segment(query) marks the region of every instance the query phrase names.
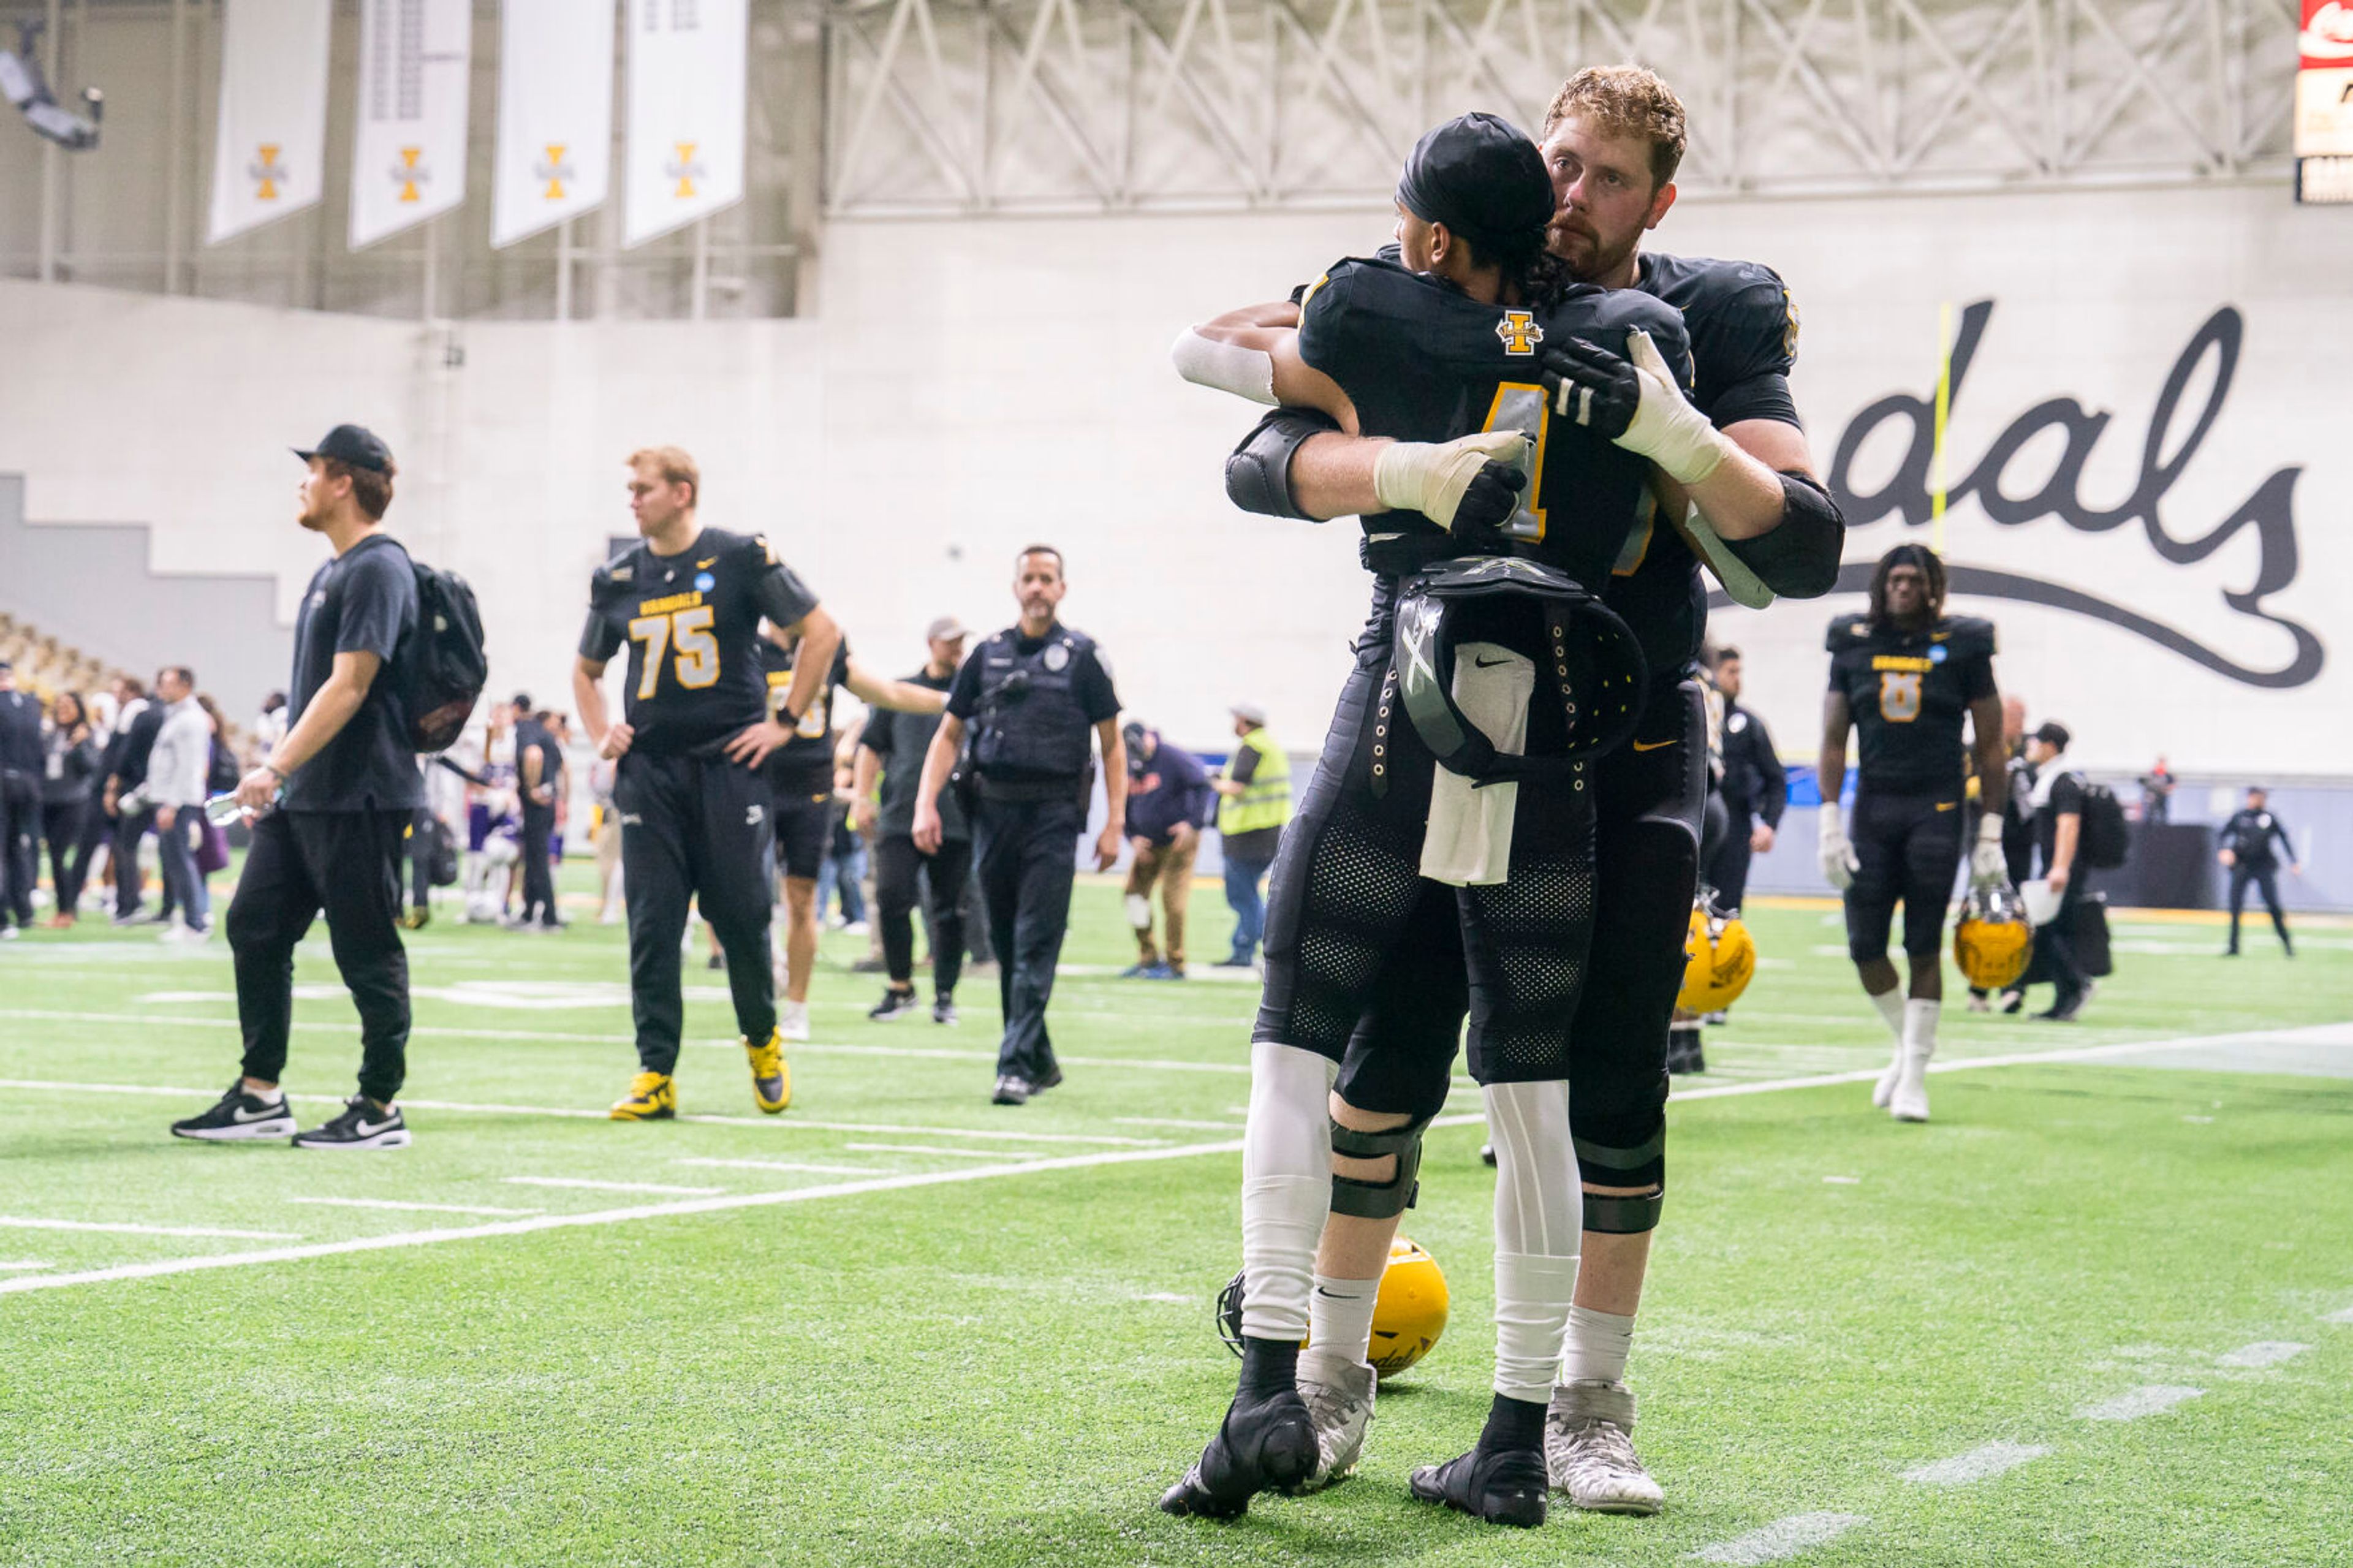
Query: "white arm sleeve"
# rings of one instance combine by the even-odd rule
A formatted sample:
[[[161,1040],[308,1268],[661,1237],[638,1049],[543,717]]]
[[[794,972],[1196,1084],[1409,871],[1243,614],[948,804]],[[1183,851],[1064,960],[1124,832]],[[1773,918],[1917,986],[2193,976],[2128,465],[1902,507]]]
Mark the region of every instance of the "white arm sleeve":
[[[1210,340],[1189,327],[1172,344],[1171,360],[1181,377],[1188,381],[1271,407],[1279,404],[1273,390],[1274,363],[1268,353]]]

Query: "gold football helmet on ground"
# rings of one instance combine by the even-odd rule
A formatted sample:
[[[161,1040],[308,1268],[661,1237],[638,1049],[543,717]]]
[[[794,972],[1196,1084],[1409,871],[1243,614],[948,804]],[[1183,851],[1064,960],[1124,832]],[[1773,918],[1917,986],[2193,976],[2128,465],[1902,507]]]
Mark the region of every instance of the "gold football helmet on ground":
[[[1970,890],[1953,931],[1954,962],[1972,987],[1989,992],[2011,989],[2024,973],[2031,955],[2032,930],[2018,891],[2005,882]]]
[[[1737,915],[1721,915],[1711,910],[1704,891],[1691,916],[1685,976],[1677,999],[1678,1007],[1691,1014],[1703,1015],[1725,1011],[1744,993],[1757,968],[1755,942]]]
[[[1367,1360],[1383,1380],[1411,1366],[1424,1357],[1443,1334],[1450,1314],[1450,1292],[1443,1274],[1430,1252],[1407,1237],[1396,1237],[1378,1289]],[[1241,1312],[1245,1277],[1239,1271],[1219,1294],[1218,1317],[1220,1336],[1238,1355],[1241,1348]]]

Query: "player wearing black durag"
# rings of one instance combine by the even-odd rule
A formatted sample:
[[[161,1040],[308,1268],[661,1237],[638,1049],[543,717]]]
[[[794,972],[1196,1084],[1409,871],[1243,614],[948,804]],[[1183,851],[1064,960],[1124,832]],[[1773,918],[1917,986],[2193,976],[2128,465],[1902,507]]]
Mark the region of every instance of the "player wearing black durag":
[[[1672,527],[1676,512],[1628,538],[1606,598],[1642,640],[1653,683],[1633,742],[1595,761],[1598,922],[1588,963],[1611,983],[1585,987],[1571,1027],[1570,1112],[1586,1198],[1585,1229],[1564,1365],[1547,1420],[1546,1455],[1553,1488],[1579,1510],[1655,1514],[1663,1494],[1633,1449],[1634,1398],[1625,1378],[1651,1239],[1663,1209],[1666,1054],[1695,886],[1705,763],[1700,693],[1693,678],[1708,599],[1694,545],[1745,603],[1823,595],[1836,579],[1843,526],[1813,467],[1786,379],[1796,350],[1797,312],[1778,276],[1756,263],[1653,255],[1641,243],[1671,209],[1686,133],[1683,108],[1666,83],[1639,66],[1581,70],[1563,86],[1547,112],[1542,149],[1557,202],[1549,247],[1577,279],[1652,295],[1679,310],[1691,333],[1694,376],[1689,402],[1721,440],[1698,440],[1672,415],[1674,387],[1604,343],[1546,345],[1544,380],[1560,403],[1597,419],[1620,445],[1673,464],[1702,516]],[[1432,465],[1403,444],[1345,434],[1315,411],[1288,405],[1269,416],[1227,462],[1228,495],[1244,509],[1284,518],[1326,518],[1380,510],[1392,471],[1412,474]],[[1332,1321],[1318,1292],[1313,1341],[1300,1365],[1324,1456],[1317,1478],[1345,1473],[1361,1447],[1371,1412],[1370,1385],[1328,1381],[1331,1363],[1361,1353],[1363,1328]],[[1461,1022],[1461,954],[1436,946],[1423,953],[1428,974],[1382,977],[1364,1031],[1371,1042],[1455,1037]],[[1436,497],[1459,529],[1502,514],[1493,464]]]
[[[814,595],[762,538],[702,528],[698,521],[699,473],[682,450],[659,447],[631,458],[629,489],[642,542],[596,570],[573,683],[585,730],[606,759],[619,759],[613,796],[621,819],[628,912],[631,993],[640,1070],[610,1114],[617,1121],[664,1120],[676,1114],[675,1072],[682,1024],[681,947],[690,898],[698,900],[726,955],[729,984],[759,1110],[774,1114],[789,1104],[791,1082],[779,1039],[768,948],[773,869],[773,795],[758,770],[797,725],[832,667],[841,633]],[[804,656],[773,720],[760,649],[763,617],[799,638]],[[609,723],[600,677],[624,644],[629,648],[623,721]]]
[[[1497,526],[1450,533],[1422,508],[1366,515],[1363,559],[1375,574],[1373,609],[1324,748],[1273,872],[1245,1157],[1241,1382],[1220,1431],[1163,1508],[1230,1518],[1258,1491],[1310,1483],[1329,1468],[1298,1373],[1314,1295],[1349,1284],[1366,1319],[1397,1218],[1412,1200],[1420,1135],[1444,1101],[1456,1043],[1451,1030],[1366,1048],[1362,1034],[1378,983],[1418,984],[1433,947],[1460,951],[1451,978],[1458,1018],[1468,1011],[1470,1067],[1498,1128],[1495,1399],[1477,1446],[1455,1460],[1413,1472],[1413,1494],[1498,1522],[1532,1526],[1546,1512],[1542,1426],[1571,1300],[1581,1207],[1567,1116],[1567,1025],[1584,982],[1594,919],[1589,763],[1631,730],[1644,677],[1635,639],[1585,585],[1605,583],[1646,502],[1650,464],[1556,410],[1536,375],[1540,343],[1583,337],[1689,374],[1681,321],[1655,299],[1575,284],[1542,249],[1553,203],[1540,157],[1523,133],[1492,116],[1467,115],[1423,137],[1398,184],[1398,255],[1340,263],[1305,292],[1293,337],[1277,306],[1236,313],[1196,332],[1229,358],[1180,341],[1179,366],[1206,384],[1317,401],[1336,422],[1392,440],[1408,462],[1518,498]],[[1369,1367],[1333,1369],[1369,1388]],[[1506,458],[1487,475],[1479,452]]]
[[[1888,552],[1874,568],[1867,612],[1833,619],[1825,638],[1831,660],[1819,765],[1820,861],[1826,879],[1843,894],[1850,951],[1864,990],[1895,1037],[1894,1058],[1873,1089],[1873,1102],[1903,1121],[1928,1120],[1925,1071],[1933,1052],[1941,1005],[1944,921],[1964,852],[1965,722],[1972,731],[1984,812],[1970,860],[1972,883],[1989,887],[2008,876],[2000,838],[2006,773],[2000,696],[1994,679],[1995,628],[1989,621],[1945,616],[1946,577],[1941,560],[1926,547],[1905,543]],[[1850,725],[1858,732],[1857,782],[1852,837],[1841,824],[1839,795],[1844,779]],[[1904,948],[1911,973],[1908,992],[1901,994],[1887,947],[1895,905],[1904,905]]]

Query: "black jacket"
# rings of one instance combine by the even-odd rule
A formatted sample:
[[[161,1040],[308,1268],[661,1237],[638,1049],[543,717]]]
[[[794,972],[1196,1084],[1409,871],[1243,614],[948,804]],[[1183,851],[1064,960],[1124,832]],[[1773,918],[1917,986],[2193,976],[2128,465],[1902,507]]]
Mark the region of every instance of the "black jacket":
[[[1721,792],[1725,805],[1737,819],[1755,816],[1777,830],[1787,803],[1786,775],[1768,732],[1759,717],[1735,703],[1726,702],[1722,740],[1724,773]]]

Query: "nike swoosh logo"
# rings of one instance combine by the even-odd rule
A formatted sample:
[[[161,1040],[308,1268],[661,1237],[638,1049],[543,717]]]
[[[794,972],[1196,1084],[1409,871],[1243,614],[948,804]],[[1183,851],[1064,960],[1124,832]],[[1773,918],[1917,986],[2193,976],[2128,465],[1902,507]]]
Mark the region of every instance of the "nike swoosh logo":
[[[1931,641],[1938,643],[1947,641],[1951,633],[1939,633],[1931,635]]]
[[[363,1121],[355,1124],[355,1131],[360,1137],[372,1136],[391,1128],[396,1124],[396,1118],[375,1124],[370,1124]]]
[[[1677,743],[1675,739],[1652,742],[1633,742],[1632,749],[1638,752],[1645,752],[1672,746]]]
[[[1491,668],[1506,664],[1512,662],[1507,658],[1501,658],[1494,660],[1486,660],[1482,658],[1474,658],[1474,666],[1481,668]]]
[[[1935,809],[1940,813],[1956,809],[1957,802],[1944,802],[1936,804]]]
[[[248,1114],[242,1106],[233,1110],[233,1120],[239,1123],[248,1123],[285,1115],[286,1108],[282,1104],[276,1106],[267,1107],[258,1112]]]
[[[706,569],[714,564],[718,558],[714,557],[698,561],[695,564],[698,570]]]

